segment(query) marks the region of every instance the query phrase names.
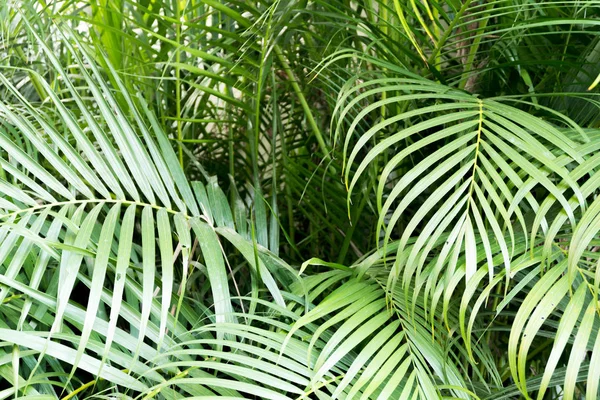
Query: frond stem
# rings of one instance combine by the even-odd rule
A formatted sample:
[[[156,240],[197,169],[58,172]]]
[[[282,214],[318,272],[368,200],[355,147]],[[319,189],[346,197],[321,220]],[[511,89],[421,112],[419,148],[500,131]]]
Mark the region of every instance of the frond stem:
[[[96,384],[97,380],[93,380],[86,383],[81,385],[81,386],[64,397],[63,396],[62,400],[68,400],[75,396],[86,389]]]
[[[468,194],[468,201],[466,211],[468,214],[472,200],[472,193],[474,188],[475,182],[475,177],[477,168],[477,164],[481,139],[482,128],[483,118],[483,101],[480,99],[478,99],[479,107],[479,120],[477,136],[477,140],[475,150],[474,161],[472,173],[471,177],[471,181]]]
[[[308,103],[298,84],[298,80],[284,56],[282,50],[275,44],[274,49],[276,55],[290,81],[290,83],[294,91],[299,100],[304,111],[309,124],[314,133],[320,148],[323,154],[323,158],[329,160],[330,158],[329,151],[326,145],[322,134],[318,126]]]
[[[75,200],[52,203],[40,205],[23,209],[6,214],[0,215],[0,219],[4,219],[24,213],[37,211],[48,208],[57,207],[65,205],[76,204],[110,203],[113,204],[136,205],[142,207],[149,206],[157,210],[163,209],[172,214],[177,214],[181,212],[157,205],[130,200],[108,199],[89,199],[87,200]],[[183,214],[186,219],[192,218],[186,214]]]
[[[297,400],[299,400],[309,398],[308,396],[317,391],[321,388],[326,386],[339,380],[344,377],[347,374],[343,373],[330,379],[326,381],[318,382],[321,383],[317,386],[314,386],[309,390],[304,393],[298,397],[297,396]]]
[[[181,122],[181,84],[180,80],[181,42],[181,17],[179,0],[176,0],[175,12],[176,24],[176,39],[178,47],[177,47],[175,56],[176,56],[175,78],[176,80],[175,84],[176,94],[177,133],[178,145],[178,155],[181,168],[183,169],[183,155],[182,142],[183,138]]]
[[[458,22],[462,20],[462,15],[466,12],[472,1],[473,0],[467,0],[462,6],[458,12],[456,13],[454,18],[449,25],[442,36],[439,40],[436,46],[429,57],[428,64],[431,65],[445,44]]]

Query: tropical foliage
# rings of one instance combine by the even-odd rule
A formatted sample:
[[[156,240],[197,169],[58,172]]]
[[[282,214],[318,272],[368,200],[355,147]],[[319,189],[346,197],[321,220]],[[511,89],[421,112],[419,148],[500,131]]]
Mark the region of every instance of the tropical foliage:
[[[436,0],[3,0],[0,9],[0,397],[172,399],[194,397],[237,399],[597,399],[600,379],[600,105],[596,87],[600,80],[600,4],[594,1]]]

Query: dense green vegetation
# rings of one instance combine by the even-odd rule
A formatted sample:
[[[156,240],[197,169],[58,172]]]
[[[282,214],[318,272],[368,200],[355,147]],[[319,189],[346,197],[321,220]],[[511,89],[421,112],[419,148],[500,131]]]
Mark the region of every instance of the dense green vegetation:
[[[227,399],[597,399],[600,375],[600,112],[596,87],[600,70],[600,4],[594,1],[460,0],[0,0],[0,398],[81,399],[221,397]]]

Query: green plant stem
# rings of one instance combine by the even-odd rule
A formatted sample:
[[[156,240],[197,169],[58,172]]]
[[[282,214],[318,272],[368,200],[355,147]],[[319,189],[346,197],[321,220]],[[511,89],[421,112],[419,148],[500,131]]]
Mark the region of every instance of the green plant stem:
[[[466,85],[468,78],[469,73],[473,70],[473,66],[476,55],[477,57],[479,46],[483,37],[483,33],[491,16],[491,12],[494,6],[494,3],[490,3],[487,8],[486,13],[482,20],[479,22],[479,26],[474,38],[469,48],[469,52],[466,64],[463,71],[459,85],[459,89],[464,89]]]
[[[464,14],[466,12],[472,1],[473,0],[467,0],[456,14],[454,18],[451,22],[438,42],[437,45],[432,52],[428,60],[428,64],[432,64],[433,61],[435,61],[438,54],[441,50],[445,44],[458,22],[461,21]]]
[[[362,212],[367,202],[371,188],[365,191],[361,200],[358,206],[355,210],[353,217],[354,223],[352,223],[350,228],[345,234],[344,241],[337,260],[337,264],[343,264],[345,259],[355,231],[358,224],[358,219]]]
[[[176,39],[177,45],[175,57],[176,57],[175,75],[176,95],[177,132],[178,144],[178,149],[179,163],[183,169],[183,156],[182,141],[183,139],[181,121],[181,97],[180,74],[180,70],[181,54],[180,50],[181,40],[181,17],[179,0],[175,0],[176,33]]]
[[[71,204],[75,205],[76,204],[82,205],[83,204],[104,203],[130,205],[134,205],[142,207],[148,206],[154,209],[159,210],[163,209],[170,214],[177,214],[181,212],[153,204],[129,200],[109,199],[89,199],[87,200],[73,200],[40,205],[23,209],[0,215],[0,220],[24,213],[33,212],[47,208],[58,207]],[[192,218],[189,215],[183,214],[187,219]]]
[[[304,95],[298,84],[298,81],[293,72],[289,64],[285,58],[282,51],[278,46],[274,46],[274,50],[280,63],[289,79],[293,89],[300,102],[309,124],[316,138],[324,158],[324,159],[329,160],[330,158],[329,151],[326,145],[322,134],[316,122],[312,112]]]
[[[228,137],[228,157],[229,173],[231,177],[235,177],[235,162],[234,143],[233,128],[234,124],[228,124],[227,127],[228,133],[227,131]],[[227,88],[230,95],[233,96],[233,91],[230,85]],[[233,195],[233,191],[231,191],[231,197],[232,203],[234,198]],[[229,112],[230,107],[231,107],[229,103],[227,103],[227,108]]]

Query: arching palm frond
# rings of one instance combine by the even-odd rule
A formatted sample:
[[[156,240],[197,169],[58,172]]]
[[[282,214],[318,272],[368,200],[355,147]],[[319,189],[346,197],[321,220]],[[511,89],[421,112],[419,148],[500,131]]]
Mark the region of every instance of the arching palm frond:
[[[179,339],[189,337],[185,327],[194,326],[196,316],[206,313],[217,323],[236,322],[224,247],[228,243],[239,250],[253,268],[252,285],[257,291],[264,283],[279,306],[286,305],[271,271],[278,272],[286,264],[270,262],[269,255],[260,255],[235,232],[227,233],[226,229],[234,228],[233,218],[225,196],[215,182],[189,184],[166,137],[150,112],[143,115],[136,104],[144,105],[128,95],[117,75],[108,71],[121,97],[129,107],[123,109],[88,52],[75,50],[69,40],[64,42],[80,66],[86,88],[97,107],[98,115],[93,115],[69,76],[50,48],[43,45],[45,53],[77,107],[68,109],[53,88],[41,81],[57,114],[47,114],[30,103],[4,75],[0,75],[3,87],[19,99],[20,105],[1,103],[0,145],[2,149],[1,250],[2,271],[0,296],[10,307],[4,309],[7,323],[1,335],[3,340],[41,353],[37,361],[28,350],[24,355],[30,360],[23,371],[14,369],[15,383],[20,373],[28,386],[36,380],[35,372],[45,361],[44,354],[73,366],[63,371],[69,379],[61,379],[68,388],[76,367],[107,381],[139,391],[146,387],[119,369],[147,373],[144,364],[157,354],[154,349],[170,348]],[[201,269],[210,285],[210,302],[187,304],[186,282],[198,253],[205,264]],[[34,157],[26,153],[18,143],[24,137],[38,150]],[[84,44],[69,36],[82,49]],[[20,351],[15,347],[15,357],[20,358]],[[123,357],[123,350],[132,353]],[[61,30],[58,35],[70,35]]]
[[[512,376],[521,392],[527,393],[527,358],[532,344],[549,324],[558,324],[554,348],[539,390],[541,399],[567,343],[572,343],[571,356],[565,375],[565,393],[572,396],[585,353],[597,348],[590,336],[596,321],[597,286],[596,265],[587,258],[595,259],[595,238],[598,232],[595,192],[599,189],[594,172],[598,169],[595,131],[582,129],[567,117],[549,109],[539,110],[553,117],[552,123],[516,107],[528,102],[513,98],[480,99],[439,84],[404,74],[397,77],[384,77],[354,84],[341,93],[338,102],[336,136],[343,140],[349,200],[370,164],[379,167],[377,198],[383,252],[399,231],[397,255],[388,261],[391,266],[386,289],[395,294],[397,282],[401,282],[406,298],[431,304],[432,317],[443,298],[443,315],[447,317],[449,300],[464,290],[460,329],[469,349],[471,327],[467,327],[465,315],[472,311],[471,325],[479,308],[494,288],[506,292],[520,285],[515,279],[517,273],[532,268],[544,277],[529,282],[532,290],[522,292],[523,298],[512,323],[508,352]],[[361,120],[381,115],[381,108],[393,106],[399,111],[388,117],[379,119],[366,131],[356,129]],[[344,114],[365,99],[369,104],[348,124]],[[468,304],[487,275],[489,285],[480,295],[475,311]],[[596,368],[590,368],[587,378],[589,393],[595,394]],[[571,333],[580,339],[573,343]]]

